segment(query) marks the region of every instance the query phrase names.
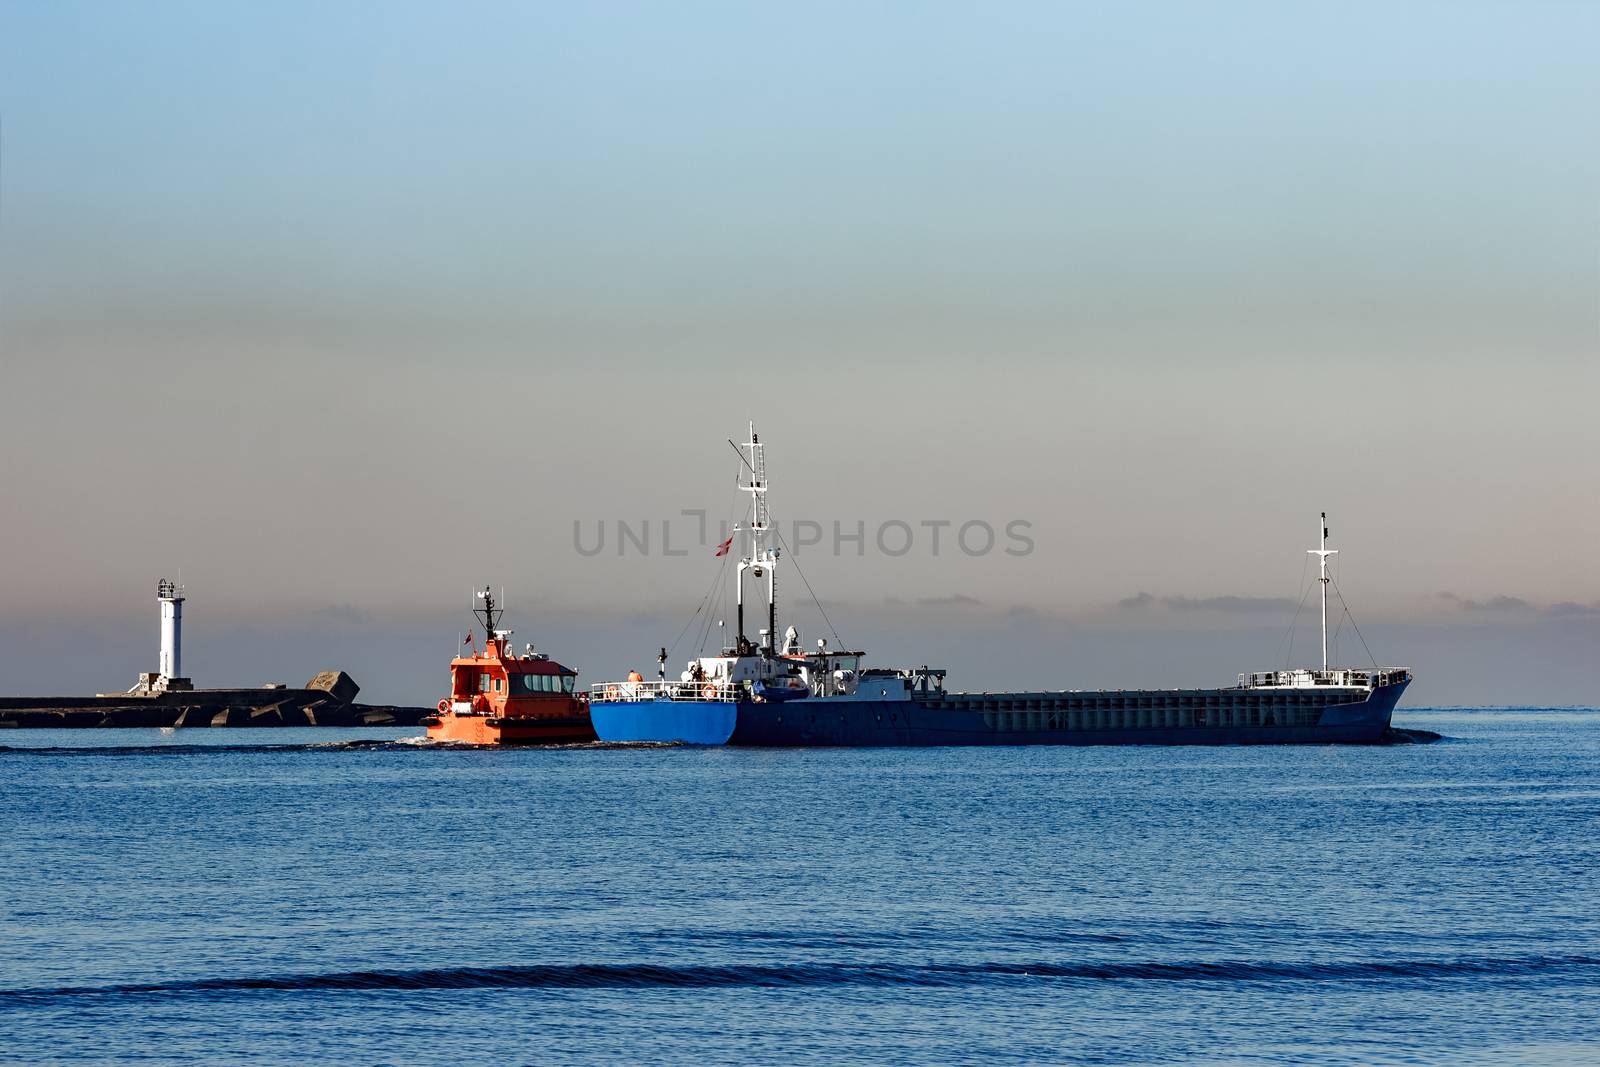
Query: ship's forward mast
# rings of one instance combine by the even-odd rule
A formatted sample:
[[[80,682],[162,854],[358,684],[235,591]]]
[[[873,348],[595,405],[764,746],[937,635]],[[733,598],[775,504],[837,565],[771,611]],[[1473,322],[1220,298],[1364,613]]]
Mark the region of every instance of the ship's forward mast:
[[[746,534],[746,552],[739,562],[736,577],[738,655],[747,655],[751,647],[746,637],[744,611],[744,583],[747,570],[756,580],[765,579],[767,599],[767,622],[764,646],[768,655],[775,654],[775,571],[779,551],[769,542],[772,532],[766,496],[768,488],[763,446],[752,421],[749,425],[749,441],[735,446],[744,462],[740,472],[739,489],[750,493],[752,499],[749,520],[736,526],[734,532]]]
[[[1409,668],[1379,666],[1375,659],[1371,668],[1330,668],[1328,648],[1328,594],[1333,578],[1329,573],[1328,557],[1339,554],[1338,550],[1327,549],[1329,534],[1326,511],[1320,514],[1319,548],[1307,550],[1308,554],[1318,557],[1319,571],[1316,579],[1320,587],[1321,668],[1291,668],[1286,661],[1284,669],[1240,674],[1240,685],[1244,688],[1269,688],[1326,686],[1365,689],[1410,683]],[[1345,616],[1365,648],[1365,641],[1345,606]]]

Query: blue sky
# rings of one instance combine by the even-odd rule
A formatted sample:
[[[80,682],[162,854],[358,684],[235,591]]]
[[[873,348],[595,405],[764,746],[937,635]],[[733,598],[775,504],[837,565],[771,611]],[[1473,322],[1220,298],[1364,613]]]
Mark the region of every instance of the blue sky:
[[[213,618],[288,651],[316,613],[357,605],[365,622],[340,640],[383,646],[402,632],[453,631],[463,588],[486,579],[515,588],[546,631],[593,629],[595,670],[625,668],[621,635],[641,611],[666,621],[691,608],[711,576],[704,559],[581,557],[572,523],[663,518],[727,504],[727,438],[756,416],[773,442],[774,507],[816,521],[1029,520],[1038,534],[1033,556],[813,557],[806,574],[880,648],[935,622],[986,679],[1019,611],[1098,634],[1140,634],[1107,660],[1137,684],[1155,646],[1177,663],[1211,630],[1273,632],[1285,619],[1118,607],[1126,599],[1296,598],[1317,510],[1330,510],[1358,616],[1406,635],[1496,626],[1525,661],[1552,645],[1541,626],[1587,627],[1600,596],[1593,398],[1600,383],[1600,146],[1594,134],[1600,8],[1585,4],[429,5],[422,4],[0,4],[0,346],[7,386],[0,400],[6,628],[85,611],[116,633],[144,618],[149,584],[180,567]],[[0,690],[33,689],[58,663],[13,643]],[[1458,670],[1449,640],[1417,637],[1443,676]],[[1591,670],[1547,697],[1577,700],[1600,683]],[[1437,698],[1473,703],[1468,684]]]

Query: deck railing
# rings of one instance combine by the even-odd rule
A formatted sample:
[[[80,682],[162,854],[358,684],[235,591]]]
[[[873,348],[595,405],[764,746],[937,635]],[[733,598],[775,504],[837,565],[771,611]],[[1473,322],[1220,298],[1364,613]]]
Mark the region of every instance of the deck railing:
[[[1371,669],[1344,669],[1312,670],[1304,669],[1243,673],[1238,676],[1241,688],[1334,686],[1339,687],[1373,687],[1396,684],[1409,678],[1409,669],[1401,667],[1384,667]]]
[[[629,702],[661,700],[711,702],[734,701],[742,691],[741,687],[726,682],[710,681],[692,682],[652,680],[648,681],[596,683],[590,686],[591,701]]]

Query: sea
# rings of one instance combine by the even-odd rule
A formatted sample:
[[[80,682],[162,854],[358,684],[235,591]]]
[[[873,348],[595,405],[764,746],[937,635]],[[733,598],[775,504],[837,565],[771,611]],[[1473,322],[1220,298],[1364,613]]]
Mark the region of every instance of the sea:
[[[1162,747],[814,750],[578,746],[500,751],[432,746],[408,730],[13,730],[0,733],[0,1061],[9,1064],[565,1064],[569,1063],[1600,1064],[1600,709],[1400,709],[1395,723],[1437,741],[1364,747]]]

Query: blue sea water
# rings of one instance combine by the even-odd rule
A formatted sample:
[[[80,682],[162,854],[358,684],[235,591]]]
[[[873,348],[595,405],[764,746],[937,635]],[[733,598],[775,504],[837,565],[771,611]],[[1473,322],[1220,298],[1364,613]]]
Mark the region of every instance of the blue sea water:
[[[386,1064],[653,1062],[1418,1064],[1600,1063],[1600,710],[1402,710],[1396,724],[1446,734],[1439,743],[1372,747],[849,750],[614,749],[458,750],[407,743],[411,731],[8,731],[0,737],[0,1054],[5,1063]]]

